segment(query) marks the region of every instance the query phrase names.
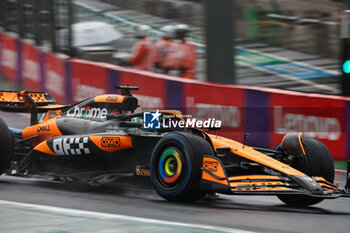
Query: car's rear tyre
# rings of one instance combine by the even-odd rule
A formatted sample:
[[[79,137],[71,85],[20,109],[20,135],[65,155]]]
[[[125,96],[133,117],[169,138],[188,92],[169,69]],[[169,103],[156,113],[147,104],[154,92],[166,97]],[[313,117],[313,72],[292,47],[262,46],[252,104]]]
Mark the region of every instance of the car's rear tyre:
[[[305,150],[305,156],[297,162],[293,163],[293,167],[310,176],[320,176],[324,178],[329,182],[333,183],[334,179],[334,163],[331,154],[327,148],[323,143],[316,139],[308,137],[301,137],[301,141],[303,146]],[[278,195],[278,198],[285,203],[289,205],[298,206],[305,206],[314,205],[324,200],[324,198],[314,197],[303,195]]]
[[[13,156],[13,153],[14,141],[12,133],[9,130],[7,125],[4,120],[0,118],[0,175],[4,173],[10,166],[11,161]]]
[[[210,144],[204,139],[198,136],[189,133],[181,132],[173,132],[163,137],[156,145],[151,158],[151,180],[154,188],[160,196],[168,200],[182,202],[199,200],[205,195],[204,191],[200,189],[200,184],[202,172],[202,155],[214,155],[214,152]]]

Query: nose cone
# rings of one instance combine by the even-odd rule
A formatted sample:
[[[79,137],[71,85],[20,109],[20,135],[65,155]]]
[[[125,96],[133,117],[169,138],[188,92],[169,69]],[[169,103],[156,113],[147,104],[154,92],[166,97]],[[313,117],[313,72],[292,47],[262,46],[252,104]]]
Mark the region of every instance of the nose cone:
[[[321,186],[312,178],[308,176],[303,176],[293,175],[289,177],[292,179],[301,187],[309,191],[313,194],[315,195],[319,195],[323,194],[323,190]]]

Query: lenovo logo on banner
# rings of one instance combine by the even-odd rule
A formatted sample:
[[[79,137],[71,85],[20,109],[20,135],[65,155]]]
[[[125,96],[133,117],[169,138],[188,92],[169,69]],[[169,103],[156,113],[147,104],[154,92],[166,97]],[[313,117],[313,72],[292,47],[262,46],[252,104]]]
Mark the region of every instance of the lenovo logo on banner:
[[[64,77],[61,75],[60,75],[53,71],[48,71],[47,76],[46,83],[46,87],[49,91],[50,92],[58,95],[62,95],[62,90],[64,90]]]
[[[237,128],[240,126],[241,122],[241,113],[238,107],[232,106],[224,106],[208,104],[201,103],[197,103],[196,105],[195,103],[195,107],[191,112],[193,117],[203,119],[215,118],[221,121],[223,126],[229,126],[227,127]]]
[[[12,69],[16,69],[17,65],[17,56],[15,52],[11,50],[5,49],[3,50],[2,59],[2,66],[4,66]]]
[[[140,95],[133,95],[138,99],[140,106],[148,108],[163,108],[164,106],[162,99],[160,97],[156,97]]]
[[[98,88],[82,84],[78,84],[76,88],[76,93],[74,97],[74,101],[81,101],[88,98],[99,95],[104,94],[105,94],[105,90],[103,89]]]
[[[341,135],[341,127],[340,123],[338,119],[333,117],[325,117],[295,113],[289,113],[283,112],[283,107],[274,107],[274,132],[278,134],[284,134],[288,132],[304,132],[305,136],[314,137],[320,139],[324,139],[328,140],[335,141],[339,139]]]
[[[39,64],[38,63],[31,60],[25,60],[24,63],[24,71],[23,75],[24,77],[33,81],[39,82],[40,80],[39,68]]]

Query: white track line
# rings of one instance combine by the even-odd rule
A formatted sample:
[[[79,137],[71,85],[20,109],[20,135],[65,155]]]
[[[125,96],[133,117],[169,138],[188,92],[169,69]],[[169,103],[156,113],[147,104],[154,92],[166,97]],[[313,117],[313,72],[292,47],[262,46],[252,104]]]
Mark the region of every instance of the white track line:
[[[205,230],[210,230],[223,232],[236,233],[254,233],[250,231],[238,230],[240,229],[222,227],[209,225],[195,224],[184,223],[153,219],[143,218],[124,215],[104,213],[91,211],[80,210],[65,208],[42,205],[24,203],[0,200],[0,205],[10,207],[21,208],[31,210],[50,212],[55,214],[64,215],[62,216],[85,217],[106,220],[123,220],[140,222],[154,224],[163,225],[167,225],[183,227],[194,228]]]

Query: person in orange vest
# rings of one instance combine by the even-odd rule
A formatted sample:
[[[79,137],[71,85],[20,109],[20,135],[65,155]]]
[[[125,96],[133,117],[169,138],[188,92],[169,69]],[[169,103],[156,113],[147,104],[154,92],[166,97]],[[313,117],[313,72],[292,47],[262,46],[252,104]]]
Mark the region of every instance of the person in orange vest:
[[[189,25],[182,24],[175,26],[175,34],[176,42],[172,49],[170,62],[172,69],[176,70],[179,76],[184,78],[195,79],[195,73],[196,53],[196,49],[195,45],[186,39],[187,34],[191,31],[188,26]]]
[[[133,50],[132,56],[129,61],[129,63],[133,68],[141,70],[149,70],[149,59],[151,44],[148,37],[151,29],[150,26],[146,25],[141,25],[136,28],[136,37],[139,41],[134,45]]]
[[[168,74],[170,68],[167,64],[167,60],[170,54],[172,45],[173,44],[172,40],[174,36],[174,26],[168,25],[164,26],[159,30],[162,32],[162,37],[157,43],[156,42],[152,48],[151,57],[151,64],[153,67],[155,72],[163,73]]]

